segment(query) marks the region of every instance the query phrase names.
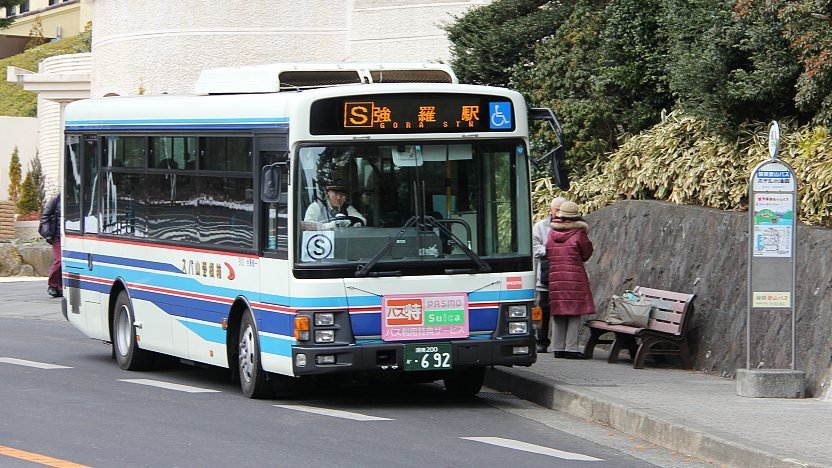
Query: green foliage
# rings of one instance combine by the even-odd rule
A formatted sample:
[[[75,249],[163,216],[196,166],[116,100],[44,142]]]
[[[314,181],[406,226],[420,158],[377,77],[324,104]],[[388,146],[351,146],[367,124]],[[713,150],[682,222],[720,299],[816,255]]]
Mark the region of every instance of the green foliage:
[[[17,203],[17,210],[18,214],[24,215],[29,213],[38,212],[42,209],[45,199],[45,180],[38,154],[30,162],[29,168],[22,185],[22,192],[20,198]]]
[[[730,140],[709,130],[705,122],[676,111],[663,117],[659,124],[629,139],[605,161],[599,161],[586,167],[572,182],[572,187],[568,193],[560,192],[547,177],[536,180],[533,185],[535,210],[541,217],[545,214],[550,200],[556,196],[564,196],[582,205],[582,210],[590,212],[624,199],[652,199],[669,201],[678,204],[694,204],[726,210],[748,210],[748,179],[755,165],[768,158],[768,123],[743,124],[737,131],[739,137]],[[793,167],[799,185],[799,221],[832,228],[832,206],[827,202],[832,196],[832,134],[827,126],[806,125],[795,128],[792,120],[783,124],[780,157]]]
[[[539,40],[553,33],[563,18],[563,7],[556,2],[541,0],[496,0],[491,4],[475,9],[460,17],[456,17],[454,23],[444,25],[451,43],[452,65],[461,81],[466,83],[504,86],[508,85],[511,77],[510,68],[519,65],[527,65],[534,44]]]
[[[33,117],[37,116],[37,103],[36,94],[23,90],[22,86],[15,83],[6,82],[6,67],[13,66],[36,72],[40,61],[46,58],[58,55],[89,52],[89,33],[87,32],[74,37],[48,43],[28,50],[20,54],[0,60],[0,115],[7,116]]]
[[[4,8],[7,13],[10,7],[16,7],[20,5],[24,0],[0,0],[0,8]],[[15,17],[5,17],[0,19],[0,30],[4,29],[10,26],[15,21]]]
[[[553,35],[541,41],[534,49],[533,67],[515,67],[512,83],[534,105],[552,107],[556,109],[560,120],[563,125],[570,158],[569,165],[573,168],[593,159],[613,146],[616,140],[612,102],[597,97],[602,94],[601,83],[595,70],[599,69],[601,36],[603,28],[603,15],[594,2],[587,0],[578,0],[570,5],[568,14]],[[536,146],[551,147],[553,143],[549,132],[535,135]]]
[[[783,23],[783,35],[788,41],[790,47],[799,60],[800,70],[796,85],[795,104],[801,112],[812,117],[813,122],[828,124],[832,118],[832,0],[771,0],[771,9],[776,11]]]
[[[9,180],[8,195],[9,201],[16,203],[18,201],[21,191],[21,166],[18,147],[15,146],[11,156],[8,173],[9,175]]]
[[[37,202],[36,190],[31,173],[27,172],[26,176],[22,185],[22,194],[16,205],[18,214],[23,215],[39,211],[41,207]]]
[[[462,81],[513,86],[522,92],[532,105],[553,107],[564,126],[572,183],[571,193],[562,194],[547,177],[535,180],[533,200],[542,214],[553,196],[565,195],[584,204],[584,209],[593,210],[624,198],[658,199],[730,210],[747,208],[747,179],[753,166],[767,156],[767,122],[775,118],[783,123],[782,154],[792,164],[800,181],[801,221],[832,227],[832,208],[828,203],[832,190],[832,140],[828,128],[832,115],[832,0],[577,0],[570,2],[528,2],[499,0],[459,18],[457,25],[451,26],[454,58],[452,64]],[[548,26],[522,39],[503,37],[521,31],[511,20],[537,16],[532,4],[541,6],[553,19]],[[553,146],[551,135],[532,129],[531,150]]]

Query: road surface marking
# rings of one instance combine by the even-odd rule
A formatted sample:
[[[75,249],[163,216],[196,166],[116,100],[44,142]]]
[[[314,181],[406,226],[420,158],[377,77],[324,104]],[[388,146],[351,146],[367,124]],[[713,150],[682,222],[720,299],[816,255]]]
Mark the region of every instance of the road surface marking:
[[[208,389],[173,383],[148,379],[119,379],[119,381],[162,388],[190,393],[221,393],[218,390]]]
[[[568,460],[585,461],[604,461],[601,459],[576,453],[568,452],[514,440],[495,437],[462,437],[462,439],[480,442],[507,448],[550,456]]]
[[[312,413],[322,415],[360,421],[371,421],[392,420],[394,419],[371,416],[355,413],[337,410],[299,405],[273,405],[276,407],[292,410]]]
[[[33,367],[41,369],[71,369],[72,367],[51,364],[38,362],[6,357],[0,357],[0,362],[4,363],[24,366]]]
[[[34,453],[24,451],[4,446],[0,446],[0,455],[3,455],[14,458],[47,466],[59,468],[86,468],[85,465],[78,464],[71,462]]]

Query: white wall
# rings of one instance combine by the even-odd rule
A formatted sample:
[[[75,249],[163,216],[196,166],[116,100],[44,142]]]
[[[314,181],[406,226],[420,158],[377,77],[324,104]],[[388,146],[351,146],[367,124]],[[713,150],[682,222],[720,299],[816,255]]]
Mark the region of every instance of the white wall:
[[[21,184],[25,177],[30,161],[35,156],[38,145],[38,119],[31,117],[14,117],[0,116],[0,200],[8,200],[9,173],[9,166],[13,150],[17,145],[21,167]]]
[[[446,36],[440,25],[474,6],[485,4],[492,0],[258,0],[218,3],[201,0],[124,2],[116,0],[92,0],[93,46],[92,96],[97,97],[109,94],[136,95],[140,89],[147,94],[172,93],[191,93],[200,70],[213,67],[282,62],[306,62],[381,61],[388,62],[447,61],[450,56]]]

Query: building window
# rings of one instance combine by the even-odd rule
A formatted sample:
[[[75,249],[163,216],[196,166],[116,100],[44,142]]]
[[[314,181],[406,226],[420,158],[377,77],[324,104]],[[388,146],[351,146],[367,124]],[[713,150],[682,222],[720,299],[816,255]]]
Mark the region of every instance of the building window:
[[[6,17],[11,17],[15,16],[15,7],[13,6],[11,6],[6,8]]]
[[[29,0],[24,0],[20,5],[20,14],[28,12],[30,9],[30,4]]]
[[[58,0],[48,0],[48,4],[49,6],[56,5],[58,2]]]

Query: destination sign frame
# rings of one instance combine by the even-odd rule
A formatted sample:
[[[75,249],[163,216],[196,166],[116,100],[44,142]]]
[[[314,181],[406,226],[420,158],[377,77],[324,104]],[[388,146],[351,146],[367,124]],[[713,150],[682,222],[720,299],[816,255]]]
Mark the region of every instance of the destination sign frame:
[[[314,102],[311,107],[310,118],[310,134],[317,135],[394,134],[494,132],[510,132],[516,130],[515,108],[510,98],[503,96],[451,93],[400,93],[394,94],[361,95],[322,99]]]

